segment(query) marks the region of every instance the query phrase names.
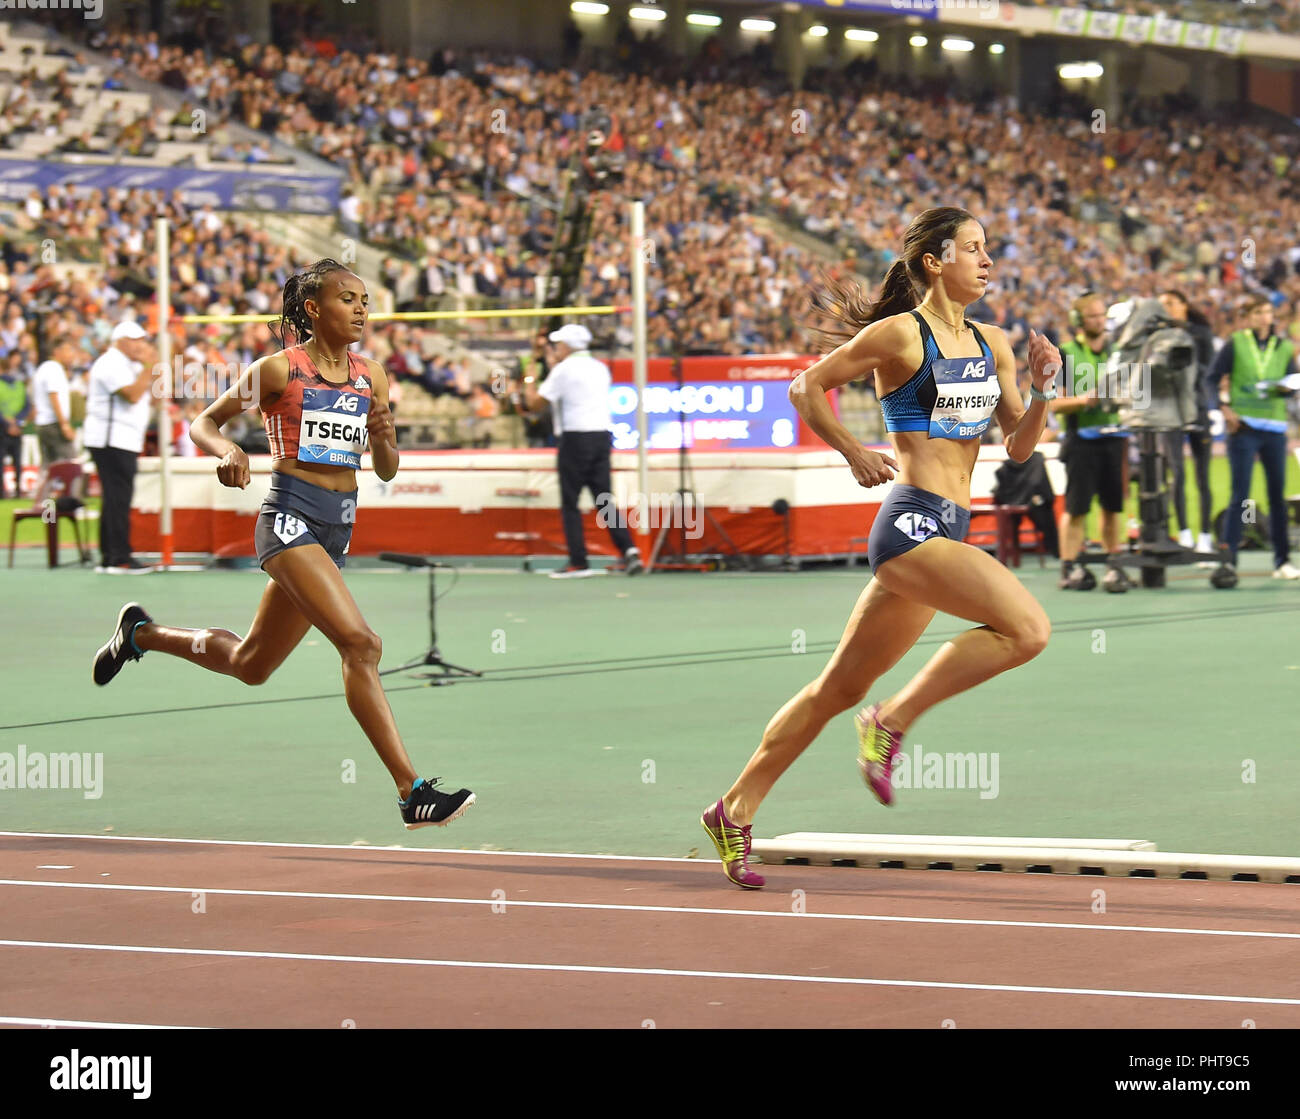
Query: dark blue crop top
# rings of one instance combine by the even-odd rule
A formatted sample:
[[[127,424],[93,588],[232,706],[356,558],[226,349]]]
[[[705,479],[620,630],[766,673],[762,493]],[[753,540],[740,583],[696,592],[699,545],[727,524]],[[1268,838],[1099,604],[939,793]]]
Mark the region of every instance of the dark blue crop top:
[[[1001,395],[994,356],[978,328],[968,323],[981,347],[983,357],[946,358],[940,353],[931,329],[919,312],[911,311],[920,326],[923,345],[923,359],[917,371],[907,382],[885,395],[880,401],[887,432],[928,431],[930,438],[977,439],[988,427]]]

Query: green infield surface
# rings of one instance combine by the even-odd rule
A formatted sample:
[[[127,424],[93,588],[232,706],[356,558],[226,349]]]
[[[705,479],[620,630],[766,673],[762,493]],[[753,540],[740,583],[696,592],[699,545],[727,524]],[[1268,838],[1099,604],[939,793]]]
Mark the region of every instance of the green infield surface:
[[[477,792],[477,805],[447,829],[404,830],[390,780],[345,706],[337,652],[314,630],[267,684],[256,689],[153,652],[103,689],[92,684],[90,665],[125,601],[138,600],[160,623],[246,632],[265,581],[261,572],[220,570],[111,577],[72,567],[49,572],[33,548],[5,580],[0,828],[16,831],[593,853],[715,857],[699,825],[699,812],[731,786],[775,710],[823,668],[866,578],[865,570],[829,569],[795,574],[613,575],[561,582],[518,570],[439,572],[438,639],[444,658],[484,672],[484,678],[436,687],[402,674],[384,678],[397,722],[419,772]],[[1239,587],[1215,591],[1195,566],[1172,569],[1167,588],[1116,595],[1059,591],[1055,564],[1040,569],[1031,556],[1018,575],[1046,607],[1055,630],[1043,655],[926,713],[903,742],[912,775],[891,809],[878,805],[858,777],[852,711],[837,718],[779,782],[756,819],[756,837],[795,831],[1150,839],[1160,850],[1289,856],[1300,850],[1296,792],[1300,785],[1300,583],[1270,579],[1267,554],[1244,553]],[[383,639],[385,669],[420,655],[428,647],[427,576],[360,561],[345,576],[367,620]],[[871,700],[891,694],[965,623],[939,615],[913,651],[870,691]],[[84,757],[80,788],[25,788],[31,771],[74,751]],[[934,756],[959,758],[934,780]]]

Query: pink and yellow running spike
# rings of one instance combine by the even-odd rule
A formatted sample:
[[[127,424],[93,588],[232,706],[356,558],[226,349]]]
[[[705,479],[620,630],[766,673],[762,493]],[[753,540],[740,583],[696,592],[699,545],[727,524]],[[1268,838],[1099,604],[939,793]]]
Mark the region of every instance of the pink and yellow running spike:
[[[901,749],[902,734],[890,729],[880,722],[878,716],[880,704],[863,710],[854,718],[859,740],[858,766],[864,780],[881,804],[888,806],[893,803],[893,793],[891,780],[892,768]]]

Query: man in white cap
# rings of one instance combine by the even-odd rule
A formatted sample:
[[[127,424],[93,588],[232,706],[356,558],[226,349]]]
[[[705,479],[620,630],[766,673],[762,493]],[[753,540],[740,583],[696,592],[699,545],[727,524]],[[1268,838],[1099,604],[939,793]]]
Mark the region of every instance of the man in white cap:
[[[611,377],[608,367],[589,353],[592,336],[585,326],[571,322],[548,335],[558,359],[539,388],[525,378],[526,395],[530,408],[540,407],[540,398],[551,403],[555,432],[558,438],[558,464],[563,524],[569,556],[569,566],[550,575],[554,578],[577,578],[595,574],[589,567],[578,503],[583,488],[590,489],[601,523],[605,524],[630,576],[644,569],[638,552],[620,518],[612,497],[609,393]]]
[[[116,574],[145,572],[152,569],[132,558],[130,540],[130,512],[138,457],[141,453],[155,395],[152,388],[163,372],[156,362],[156,353],[144,330],[136,322],[124,321],[112,330],[109,349],[92,364],[89,373],[83,442],[95,462],[103,498],[100,520],[101,565],[96,571]]]

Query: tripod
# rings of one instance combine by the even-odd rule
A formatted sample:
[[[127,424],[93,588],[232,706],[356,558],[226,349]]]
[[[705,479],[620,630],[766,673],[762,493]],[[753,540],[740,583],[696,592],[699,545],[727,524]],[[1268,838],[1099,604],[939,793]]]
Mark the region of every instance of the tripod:
[[[380,553],[381,561],[396,563],[412,568],[425,567],[429,572],[429,609],[430,643],[426,653],[402,665],[379,672],[381,676],[426,666],[440,668],[441,672],[418,673],[417,677],[432,680],[435,686],[451,683],[461,676],[482,677],[482,672],[457,666],[443,660],[438,650],[436,630],[436,568],[446,566],[420,556],[395,553]]]
[[[1219,589],[1229,589],[1237,584],[1237,574],[1224,565],[1224,553],[1199,553],[1170,539],[1168,531],[1168,495],[1165,482],[1164,455],[1158,437],[1166,430],[1177,431],[1181,439],[1183,428],[1142,428],[1135,431],[1139,456],[1139,501],[1140,535],[1136,545],[1127,553],[1110,554],[1103,552],[1080,553],[1079,562],[1104,564],[1111,568],[1139,567],[1141,586],[1148,588],[1162,588],[1166,586],[1167,567],[1217,560],[1220,565],[1210,577],[1211,585]],[[1116,587],[1106,587],[1114,593],[1122,593],[1126,588],[1122,583]]]
[[[702,510],[704,517],[724,543],[728,556],[736,561],[745,570],[752,570],[748,557],[742,554],[705,505],[701,504],[692,486],[688,487],[687,429],[683,401],[684,368],[680,317],[672,312],[668,316],[674,338],[674,365],[679,406],[678,411],[679,457],[678,467],[679,477],[673,508],[680,509],[679,550],[665,557],[675,567],[693,567],[687,547],[686,511],[688,502]],[[649,573],[659,564],[663,548],[672,527],[672,516],[661,527],[646,569]]]

